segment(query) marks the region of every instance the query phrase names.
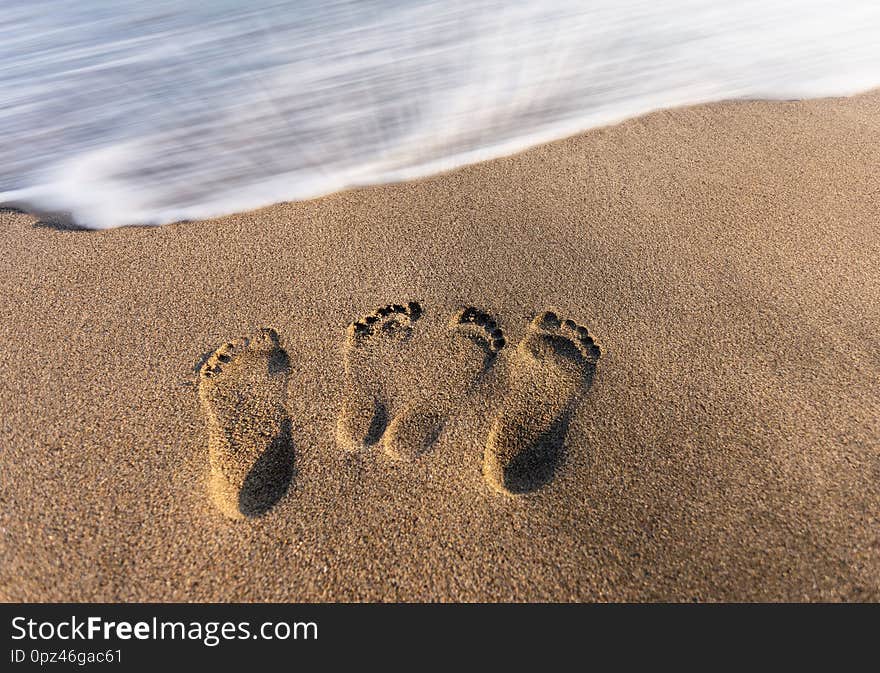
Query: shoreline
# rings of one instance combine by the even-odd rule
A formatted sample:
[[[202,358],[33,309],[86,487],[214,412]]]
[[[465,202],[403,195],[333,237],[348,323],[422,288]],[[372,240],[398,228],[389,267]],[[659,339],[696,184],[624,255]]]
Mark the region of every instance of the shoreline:
[[[0,400],[0,598],[9,601],[585,601],[720,600],[855,601],[880,599],[880,478],[877,379],[880,345],[870,326],[880,323],[880,242],[877,237],[880,91],[852,98],[786,102],[736,102],[668,110],[413,182],[363,188],[204,221],[95,231],[54,230],[21,213],[0,210],[1,372],[8,390]],[[430,450],[410,461],[394,460],[377,446],[348,452],[338,445],[335,430],[352,388],[346,371],[346,326],[379,307],[414,300],[424,307],[424,324],[436,335],[460,306],[476,306],[496,319],[508,342],[487,374],[468,390],[431,396],[444,428]],[[276,330],[290,361],[285,399],[295,464],[288,491],[261,517],[235,522],[218,513],[207,495],[209,434],[198,396],[198,367],[220,344],[264,327]],[[603,351],[590,387],[571,414],[560,465],[550,480],[527,496],[499,496],[484,482],[482,462],[488,434],[513,385],[517,351],[535,317],[549,308],[588,328]],[[428,337],[418,357],[388,354],[357,369],[369,382],[381,374],[394,404],[402,405],[459,370],[437,337]]]

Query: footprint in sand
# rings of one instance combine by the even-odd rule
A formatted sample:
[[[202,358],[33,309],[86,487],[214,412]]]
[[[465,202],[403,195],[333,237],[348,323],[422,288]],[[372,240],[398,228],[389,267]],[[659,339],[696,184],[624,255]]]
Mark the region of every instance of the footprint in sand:
[[[293,477],[294,460],[290,420],[284,405],[289,367],[289,357],[281,347],[277,333],[271,329],[263,329],[252,335],[223,345],[210,356],[200,369],[199,395],[209,430],[210,495],[221,511],[233,518],[254,517],[264,514],[285,494]]]
[[[570,320],[561,320],[554,312],[545,312],[531,322],[526,336],[513,353],[508,392],[499,413],[493,421],[484,452],[483,471],[486,481],[497,491],[508,494],[518,494],[532,491],[547,483],[552,477],[558,464],[570,417],[575,406],[590,388],[601,351],[584,328]]]
[[[414,301],[405,306],[397,304],[383,307],[349,325],[345,344],[346,396],[337,431],[339,443],[348,450],[377,444],[393,459],[411,460],[428,450],[440,434],[448,409],[486,372],[505,343],[503,332],[491,316],[472,307],[457,310],[446,325],[437,330],[423,327],[424,320],[422,306]]]

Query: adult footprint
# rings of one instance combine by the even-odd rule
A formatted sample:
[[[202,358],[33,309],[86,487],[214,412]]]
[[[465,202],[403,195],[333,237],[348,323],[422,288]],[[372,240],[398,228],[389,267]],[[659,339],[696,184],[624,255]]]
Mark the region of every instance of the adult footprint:
[[[348,448],[377,444],[392,458],[408,460],[417,457],[431,446],[441,431],[446,409],[485,371],[504,342],[503,334],[489,315],[470,307],[457,311],[439,334],[416,327],[424,312],[416,301],[405,306],[391,305],[382,308],[349,326],[346,344],[347,393],[338,428],[339,442]]]
[[[586,329],[570,320],[561,320],[555,313],[545,312],[533,320],[526,336],[514,353],[508,393],[490,431],[484,452],[483,473],[490,486],[501,493],[518,494],[535,490],[550,481],[557,466],[572,410],[591,385],[600,353]]]
[[[209,430],[210,494],[217,507],[232,518],[254,517],[264,514],[285,494],[293,477],[294,459],[290,420],[284,405],[290,362],[274,330],[265,328],[252,335],[223,345],[212,354],[200,369],[199,395]]]

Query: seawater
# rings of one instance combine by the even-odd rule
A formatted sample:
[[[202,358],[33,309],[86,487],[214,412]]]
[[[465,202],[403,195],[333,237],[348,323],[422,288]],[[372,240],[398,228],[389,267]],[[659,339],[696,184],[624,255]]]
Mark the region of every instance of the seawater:
[[[276,1],[6,0],[0,4],[0,202],[48,212],[70,212],[79,224],[91,227],[162,223],[220,215],[281,201],[310,198],[349,187],[413,178],[524,149],[532,145],[663,108],[728,99],[783,99],[848,95],[880,85],[880,0],[398,0]]]

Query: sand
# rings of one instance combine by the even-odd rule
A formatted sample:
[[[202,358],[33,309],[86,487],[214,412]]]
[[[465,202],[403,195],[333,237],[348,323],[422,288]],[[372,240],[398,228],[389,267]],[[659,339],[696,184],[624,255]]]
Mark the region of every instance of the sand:
[[[555,601],[880,600],[880,142],[880,92],[851,99],[804,102],[741,102],[667,111],[422,181],[357,190],[207,221],[93,232],[65,229],[16,211],[0,212],[0,595],[6,601]]]

